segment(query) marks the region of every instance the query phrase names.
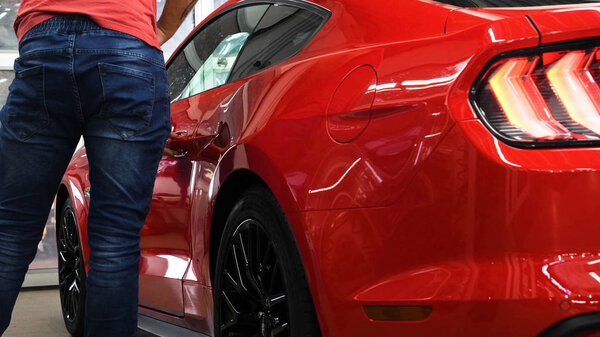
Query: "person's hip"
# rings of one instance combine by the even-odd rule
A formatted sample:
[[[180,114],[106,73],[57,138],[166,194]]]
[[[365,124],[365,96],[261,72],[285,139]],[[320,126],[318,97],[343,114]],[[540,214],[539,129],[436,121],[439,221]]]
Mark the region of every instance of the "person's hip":
[[[164,68],[164,60],[163,53],[140,39],[131,35],[102,27],[86,16],[57,16],[35,26],[24,35],[19,44],[20,57],[32,57],[47,54],[59,53],[63,54],[88,54],[121,55],[134,57]]]

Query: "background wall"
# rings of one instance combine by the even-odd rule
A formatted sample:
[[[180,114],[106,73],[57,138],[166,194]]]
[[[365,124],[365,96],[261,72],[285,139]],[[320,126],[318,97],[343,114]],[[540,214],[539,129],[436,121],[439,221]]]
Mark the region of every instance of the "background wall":
[[[13,68],[14,61],[18,56],[18,43],[13,30],[13,26],[20,3],[18,0],[0,0],[0,108],[5,104],[9,86],[14,77]],[[57,258],[55,235],[55,226],[56,222],[54,209],[52,209],[47,222],[43,240],[39,243],[36,258],[31,266],[23,286],[46,286],[58,284],[57,267]],[[187,18],[173,38],[163,46],[165,60],[169,58],[176,48],[191,31],[199,23],[216,8],[223,4],[227,0],[199,0],[196,6]],[[158,13],[161,13],[166,0],[157,0]]]

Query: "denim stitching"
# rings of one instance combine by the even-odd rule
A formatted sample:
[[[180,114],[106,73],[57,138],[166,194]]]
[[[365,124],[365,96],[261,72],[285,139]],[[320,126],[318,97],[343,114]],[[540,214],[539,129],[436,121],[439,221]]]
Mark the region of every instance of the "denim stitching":
[[[45,55],[49,55],[53,54],[58,55],[64,55],[64,54],[69,52],[69,48],[61,48],[63,49],[59,49],[43,50],[35,51],[20,55],[18,59],[19,60],[23,60],[31,58]]]
[[[164,62],[162,62],[142,54],[123,50],[109,49],[77,49],[76,52],[78,54],[107,54],[112,55],[129,56],[136,57],[153,64],[164,68],[165,66]]]
[[[47,126],[50,122],[50,118],[49,113],[46,102],[46,93],[45,70],[46,70],[45,66],[42,66],[42,102],[43,106],[42,107],[46,120],[44,124],[40,128]]]
[[[165,69],[165,63],[163,62],[147,56],[143,54],[124,50],[108,49],[75,49],[74,52],[76,54],[104,54],[135,57],[158,66]],[[61,48],[63,49],[40,50],[27,53],[20,56],[19,59],[27,59],[32,57],[36,57],[45,55],[54,54],[60,55],[69,52],[69,48]]]
[[[26,41],[32,38],[42,36],[49,33],[63,35],[93,33],[93,35],[108,36],[114,36],[134,40],[147,45],[147,43],[136,37],[122,32],[101,27],[97,23],[86,17],[80,16],[69,16],[71,17],[61,18],[57,17],[43,22],[37,25],[24,35],[21,40],[19,47]],[[90,49],[82,49],[81,52],[87,54],[91,53],[104,52],[108,54],[114,54],[132,56],[137,57],[164,68],[165,64],[164,60],[159,60],[142,54],[120,50]],[[38,51],[39,54],[31,54],[34,55],[43,55],[42,51]]]
[[[32,32],[47,31],[59,29],[69,29],[81,31],[86,30],[100,30],[104,29],[92,20],[86,17],[69,16],[64,18],[56,17],[45,21],[37,25],[31,30]]]
[[[129,68],[119,66],[108,63],[97,63],[102,72],[105,74],[109,72],[113,72],[119,74],[124,74],[133,76],[145,80],[152,81],[154,76],[152,73],[147,72],[140,70],[129,69]]]
[[[84,119],[78,87],[75,75],[74,62],[75,64],[75,52],[74,54],[75,47],[75,43],[76,35],[72,34],[69,38],[69,43],[70,47],[68,50],[70,57],[70,71],[69,75],[71,79],[72,83],[72,87],[75,100],[76,107],[78,114],[80,122],[84,123]]]
[[[150,111],[149,114],[149,119],[145,126],[141,129],[134,132],[129,136],[124,136],[121,131],[119,127],[114,125],[106,116],[102,116],[102,111],[106,108],[101,107],[100,111],[100,115],[104,120],[107,124],[110,127],[125,141],[126,141],[138,135],[148,128],[151,123],[154,112],[155,103],[155,93],[156,89],[155,78],[154,74],[151,74],[151,77],[145,77],[133,75],[128,72],[121,72],[122,75],[132,75],[141,79],[145,80],[149,80],[151,88],[152,93],[151,94],[152,98]],[[104,78],[106,77],[107,73],[104,67],[105,63],[99,63],[98,68],[101,75],[100,77],[100,81],[102,89],[103,100],[106,100],[106,87]],[[110,108],[110,106],[107,106],[106,109]],[[118,73],[120,71],[112,71]],[[107,103],[103,103],[103,105]]]
[[[68,31],[57,29],[59,28],[51,29],[33,29],[27,32],[21,39],[21,41],[26,41],[32,38],[50,34],[64,35],[65,36],[75,33],[83,35],[89,35],[110,37],[114,37],[125,38],[142,43],[146,44],[146,42],[132,35],[113,30],[108,29],[99,27],[97,30],[93,29],[87,30],[73,29]]]
[[[42,84],[42,88],[41,93],[42,97],[42,110],[44,118],[43,124],[38,127],[34,130],[30,132],[30,134],[24,137],[20,135],[17,136],[23,141],[25,141],[36,135],[42,128],[46,127],[50,123],[50,119],[48,110],[45,99],[46,97],[45,92],[46,88],[45,83],[45,65],[39,65],[34,68],[41,68]],[[15,114],[11,114],[9,110],[6,111],[6,122],[10,129],[10,121],[9,117],[15,117]],[[23,76],[23,70],[22,72],[15,74],[15,78],[22,80],[27,76]],[[25,71],[25,73],[32,72],[32,68]]]

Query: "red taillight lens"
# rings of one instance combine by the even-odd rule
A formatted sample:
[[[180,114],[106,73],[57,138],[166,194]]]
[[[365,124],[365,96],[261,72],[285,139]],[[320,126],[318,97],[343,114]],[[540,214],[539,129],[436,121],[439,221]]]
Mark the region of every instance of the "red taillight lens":
[[[493,64],[473,91],[473,103],[481,118],[496,135],[510,144],[518,146],[559,146],[600,144],[600,48],[551,52],[505,58]]]

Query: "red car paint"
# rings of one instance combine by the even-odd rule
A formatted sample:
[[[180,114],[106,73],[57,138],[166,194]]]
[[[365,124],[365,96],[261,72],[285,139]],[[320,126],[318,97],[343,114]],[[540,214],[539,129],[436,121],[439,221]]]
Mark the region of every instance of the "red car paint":
[[[212,217],[222,188],[229,180],[251,172],[271,189],[289,219],[304,262],[323,336],[535,336],[562,319],[600,310],[600,282],[590,275],[600,275],[600,206],[600,148],[518,149],[505,144],[493,136],[477,117],[469,101],[469,91],[487,62],[500,53],[538,46],[545,43],[600,35],[600,6],[562,6],[519,9],[463,9],[427,0],[392,1],[314,0],[332,12],[331,18],[305,49],[291,59],[253,75],[172,104],[173,129],[183,136],[177,145],[188,153],[184,158],[164,157],[159,168],[151,210],[142,232],[140,297],[143,314],[212,335],[211,241]],[[88,201],[87,159],[83,150],[76,155],[65,176],[62,191],[72,196],[84,244]],[[366,315],[362,305],[432,305],[433,313],[422,322],[371,321]],[[345,78],[368,88],[363,97],[347,86]]]

